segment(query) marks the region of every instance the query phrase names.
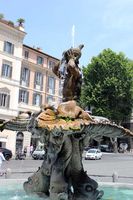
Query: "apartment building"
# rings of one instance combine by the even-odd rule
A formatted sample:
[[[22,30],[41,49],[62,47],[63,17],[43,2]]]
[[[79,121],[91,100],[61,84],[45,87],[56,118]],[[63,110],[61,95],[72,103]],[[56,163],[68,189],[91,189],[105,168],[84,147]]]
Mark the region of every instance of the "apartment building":
[[[58,59],[51,56],[42,52],[43,51],[39,48],[33,48],[26,45],[23,45],[23,57],[22,64],[20,81],[19,98],[19,110],[22,111],[28,111],[26,110],[33,111],[37,111],[40,109],[40,105],[50,103],[55,105],[55,106],[59,104],[61,100],[61,82],[57,76],[52,72],[52,68],[55,63],[59,61]]]
[[[19,90],[20,80],[21,68],[22,58],[23,40],[26,34],[20,27],[16,26],[15,26],[9,21],[4,20],[0,20],[0,120],[9,120],[18,116],[18,104]],[[9,131],[5,130],[2,132],[0,132],[0,146],[6,147],[7,148],[12,149],[13,152],[15,152],[15,148],[16,134],[14,131]]]
[[[22,26],[16,26],[9,21],[4,20],[0,18],[0,121],[9,120],[14,118],[18,116],[22,112],[28,111],[32,112],[40,110],[40,105],[48,103],[54,104],[56,106],[61,100],[61,83],[59,79],[54,75],[52,71],[52,66],[59,60],[51,56],[42,52],[41,48],[30,47],[22,43],[26,34]],[[7,130],[2,131],[4,132],[0,132],[0,146],[7,148],[12,150],[13,154],[19,149],[29,148],[31,143],[36,144],[38,138],[33,138],[30,132],[27,131],[23,132]]]
[[[40,105],[49,104],[51,104],[55,106],[55,107],[61,102],[62,98],[61,93],[61,89],[62,87],[61,82],[57,76],[52,72],[52,68],[55,63],[59,61],[58,59],[51,56],[47,54],[42,52],[43,51],[39,48],[33,48],[26,45],[23,45],[23,56],[21,72],[20,80],[19,97],[19,103],[18,108],[20,112],[30,111],[32,112],[39,111],[40,109]],[[31,143],[36,146],[38,142],[38,138],[34,136],[31,136]]]
[[[18,96],[20,80],[21,66],[22,60],[23,40],[26,33],[24,31],[20,31],[18,27],[11,26],[10,24],[6,23],[5,19],[4,21],[0,21],[0,117],[1,119],[5,119],[7,120],[17,116],[18,114],[18,108],[17,110],[18,104]]]

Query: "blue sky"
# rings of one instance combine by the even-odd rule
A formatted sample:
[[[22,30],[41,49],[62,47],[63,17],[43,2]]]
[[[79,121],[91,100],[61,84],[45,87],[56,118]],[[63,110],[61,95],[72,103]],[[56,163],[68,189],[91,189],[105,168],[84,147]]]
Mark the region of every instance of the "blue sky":
[[[31,46],[40,47],[42,48],[44,52],[49,54],[60,59],[63,51],[71,47],[72,45],[72,26],[75,25],[75,47],[82,43],[86,46],[84,48],[82,51],[82,57],[80,60],[80,65],[86,66],[90,61],[93,56],[97,56],[103,49],[110,48],[114,51],[117,52],[123,51],[128,58],[133,59],[133,0],[36,0],[0,0],[0,13],[4,14],[5,19],[10,20],[16,22],[18,18],[25,18],[25,30],[27,34],[24,40],[24,44]]]

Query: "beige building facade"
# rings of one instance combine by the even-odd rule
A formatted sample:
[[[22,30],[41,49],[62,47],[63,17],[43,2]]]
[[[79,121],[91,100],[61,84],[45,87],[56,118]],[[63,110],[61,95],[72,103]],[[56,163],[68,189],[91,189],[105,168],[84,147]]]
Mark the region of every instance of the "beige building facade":
[[[19,110],[22,111],[28,111],[26,110],[33,111],[37,111],[40,109],[40,105],[50,103],[58,105],[61,100],[61,91],[58,89],[61,88],[61,84],[59,79],[52,71],[52,67],[55,63],[59,61],[59,60],[42,52],[39,48],[32,48],[26,45],[23,45],[23,58],[21,72],[20,82],[19,99]]]
[[[26,33],[25,32],[20,30],[19,27],[11,25],[8,21],[2,20],[0,20],[0,120],[9,120],[18,116],[18,100],[19,90],[20,78],[21,68],[22,58],[22,54],[23,40]],[[0,146],[5,147],[11,149],[13,153],[15,153],[16,137],[17,132],[13,131],[4,130],[3,132],[0,132]]]
[[[38,111],[40,110],[40,106],[46,104],[51,104],[55,106],[56,106],[60,103],[62,99],[61,92],[61,83],[59,79],[52,71],[52,67],[55,63],[59,61],[58,59],[51,56],[42,52],[42,50],[38,48],[33,48],[26,45],[23,45],[23,58],[22,63],[20,80],[19,97],[19,103],[18,108],[20,112],[24,112],[28,111],[33,112]],[[30,142],[34,147],[38,145],[39,139],[34,136],[31,135],[31,139]]]
[[[26,34],[23,27],[16,26],[8,23],[8,21],[0,19],[0,121],[10,120],[18,116],[22,112],[30,111],[31,113],[35,111],[39,111],[42,104],[50,103],[56,105],[61,102],[61,90],[58,88],[61,88],[61,83],[59,79],[54,75],[52,71],[52,66],[59,60],[51,56],[42,52],[41,48],[33,48],[23,44],[23,41]],[[30,132],[26,131],[24,132],[5,130],[2,132],[0,132],[0,147],[4,147],[12,150],[14,156],[18,149],[22,149],[26,148],[29,149],[30,145],[37,145],[37,138],[33,138]]]

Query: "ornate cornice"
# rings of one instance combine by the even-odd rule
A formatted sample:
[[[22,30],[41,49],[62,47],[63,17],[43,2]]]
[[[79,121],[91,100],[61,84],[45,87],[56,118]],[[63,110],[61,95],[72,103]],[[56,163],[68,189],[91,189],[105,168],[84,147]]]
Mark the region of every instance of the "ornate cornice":
[[[0,22],[0,35],[2,35],[3,37],[3,35],[8,38],[12,38],[14,40],[22,43],[25,35],[26,35],[26,33],[18,30],[19,29],[17,29],[13,27],[11,27],[8,25]]]

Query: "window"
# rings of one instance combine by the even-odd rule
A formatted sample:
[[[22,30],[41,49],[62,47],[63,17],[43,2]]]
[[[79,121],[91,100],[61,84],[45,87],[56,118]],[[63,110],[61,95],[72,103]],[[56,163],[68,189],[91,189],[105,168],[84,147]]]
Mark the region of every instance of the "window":
[[[29,53],[30,52],[26,51],[24,53],[24,58],[27,59],[28,59],[29,55]]]
[[[58,98],[58,105],[62,103],[62,98]]]
[[[42,102],[42,96],[40,94],[36,93],[34,93],[33,96],[33,105],[38,106],[40,106]]]
[[[2,76],[4,77],[11,78],[12,74],[12,63],[5,60],[4,59],[2,66]]]
[[[5,87],[6,88],[0,88],[0,107],[7,108],[9,108],[10,92],[10,90],[9,89]]]
[[[43,88],[43,76],[40,72],[36,72],[35,75],[34,86],[35,84],[35,89],[42,90]]]
[[[9,94],[4,93],[0,93],[0,107],[4,107],[7,108],[9,107],[9,96],[10,98]]]
[[[39,56],[37,56],[37,64],[42,65],[43,63],[43,58]]]
[[[13,54],[14,52],[14,44],[11,43],[7,41],[5,41],[4,44],[4,51],[10,54]]]
[[[63,81],[61,80],[59,80],[59,96],[62,96],[63,85]]]
[[[52,97],[54,96],[49,96],[51,95],[47,96],[47,103],[49,104],[51,104],[56,100]]]
[[[52,69],[55,64],[55,62],[51,61],[49,61],[48,64],[48,68],[51,69]]]
[[[19,92],[19,102],[22,102],[28,104],[29,92],[25,90],[22,90],[22,88]]]
[[[29,84],[30,74],[30,70],[28,68],[24,67],[23,69],[22,67],[21,76],[21,85],[26,86],[30,85]]]
[[[48,77],[48,93],[53,94],[55,94],[55,78],[53,77]]]

